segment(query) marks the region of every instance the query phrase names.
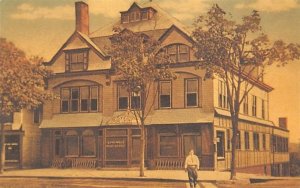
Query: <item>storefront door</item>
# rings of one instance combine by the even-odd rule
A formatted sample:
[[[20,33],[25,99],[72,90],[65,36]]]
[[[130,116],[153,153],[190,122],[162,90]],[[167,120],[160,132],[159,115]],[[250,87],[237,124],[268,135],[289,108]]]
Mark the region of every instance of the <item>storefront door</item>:
[[[9,135],[5,136],[5,161],[8,162],[19,162],[20,160],[20,136],[18,135]]]
[[[128,130],[126,129],[108,129],[106,130],[105,147],[105,162],[106,166],[127,166],[128,158]]]
[[[188,155],[190,150],[193,149],[196,155],[199,157],[201,156],[201,136],[199,135],[183,135],[183,142],[184,156],[187,156]]]

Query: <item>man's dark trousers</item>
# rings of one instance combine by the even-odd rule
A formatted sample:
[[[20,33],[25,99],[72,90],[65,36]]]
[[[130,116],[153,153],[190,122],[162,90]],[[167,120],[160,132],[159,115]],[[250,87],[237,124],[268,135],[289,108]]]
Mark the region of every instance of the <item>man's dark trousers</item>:
[[[188,166],[187,168],[189,181],[190,185],[191,188],[196,187],[197,183],[198,174],[197,173],[197,167],[195,166]]]

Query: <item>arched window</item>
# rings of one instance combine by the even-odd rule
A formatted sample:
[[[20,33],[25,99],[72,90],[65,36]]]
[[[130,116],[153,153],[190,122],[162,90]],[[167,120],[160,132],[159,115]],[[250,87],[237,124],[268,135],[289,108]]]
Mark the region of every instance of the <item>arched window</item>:
[[[69,130],[68,132],[67,130],[66,137],[66,152],[67,156],[78,156],[79,154],[79,139],[77,131],[73,130]]]
[[[190,61],[190,47],[186,45],[182,44],[172,44],[166,47],[167,50],[166,50],[171,59],[175,62],[186,62]]]
[[[95,147],[96,149],[95,145],[96,141],[95,136],[93,130],[87,129],[89,130],[85,130],[82,134],[82,155],[85,156],[95,156]]]

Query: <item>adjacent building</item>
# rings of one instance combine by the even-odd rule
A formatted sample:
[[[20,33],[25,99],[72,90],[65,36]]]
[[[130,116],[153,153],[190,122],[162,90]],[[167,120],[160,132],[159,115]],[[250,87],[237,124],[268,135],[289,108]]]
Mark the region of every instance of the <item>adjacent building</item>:
[[[137,32],[141,32],[161,42],[163,47],[174,61],[170,69],[178,76],[176,80],[162,80],[155,83],[159,89],[153,91],[152,96],[155,102],[147,119],[146,142],[146,168],[151,169],[176,169],[183,168],[184,159],[190,149],[194,149],[201,162],[201,170],[228,170],[230,166],[231,150],[230,140],[232,136],[232,131],[224,83],[217,78],[204,80],[204,70],[194,68],[197,61],[192,51],[193,42],[190,29],[171,16],[151,1],[142,5],[134,3],[128,9],[120,13],[118,21],[93,32],[89,32],[89,20],[88,5],[83,2],[75,2],[76,30],[56,53],[50,61],[44,64],[55,74],[48,80],[47,88],[61,97],[43,105],[43,118],[36,135],[41,140],[36,143],[41,143],[40,150],[36,150],[41,165],[45,167],[123,168],[137,167],[139,163],[140,131],[133,118],[131,118],[128,109],[137,107],[135,101],[140,101],[140,95],[131,95],[122,86],[117,76],[113,74],[110,59],[107,50],[110,45],[110,37],[115,26]],[[288,129],[275,126],[268,118],[269,110],[269,93],[273,90],[270,86],[261,82],[255,85],[243,104],[240,116],[237,152],[237,169],[241,171],[279,175],[287,175],[289,167],[288,140]]]
[[[40,160],[41,147],[40,143],[41,137],[41,131],[39,127],[41,122],[42,107],[30,110],[28,109],[22,109],[21,111],[13,113],[6,117],[1,120],[4,125],[4,129],[5,145],[4,143],[5,151],[5,168],[29,168],[38,167],[41,165]]]

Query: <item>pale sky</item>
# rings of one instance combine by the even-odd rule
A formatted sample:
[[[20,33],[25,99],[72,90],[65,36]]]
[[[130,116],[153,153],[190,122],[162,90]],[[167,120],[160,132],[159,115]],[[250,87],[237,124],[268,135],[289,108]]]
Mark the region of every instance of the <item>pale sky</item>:
[[[39,55],[49,60],[74,31],[75,25],[74,0],[0,0],[0,36],[4,37],[13,42],[29,55]],[[178,19],[186,25],[191,25],[195,17],[206,12],[210,8],[213,3],[218,3],[226,12],[230,12],[234,18],[239,19],[241,16],[250,14],[253,9],[258,10],[261,14],[263,30],[268,34],[271,39],[282,39],[287,42],[300,43],[300,0],[195,0],[153,0],[170,14]],[[291,142],[300,142],[300,61],[291,63],[282,68],[271,68],[266,76],[265,82],[275,88],[270,95],[270,118],[277,126],[278,122],[278,117],[288,117],[288,127],[290,131],[290,138]],[[90,14],[90,31],[93,31],[110,23],[119,18],[119,12],[127,10],[133,1],[131,0],[84,0],[89,4]],[[142,3],[148,0],[135,0]]]

